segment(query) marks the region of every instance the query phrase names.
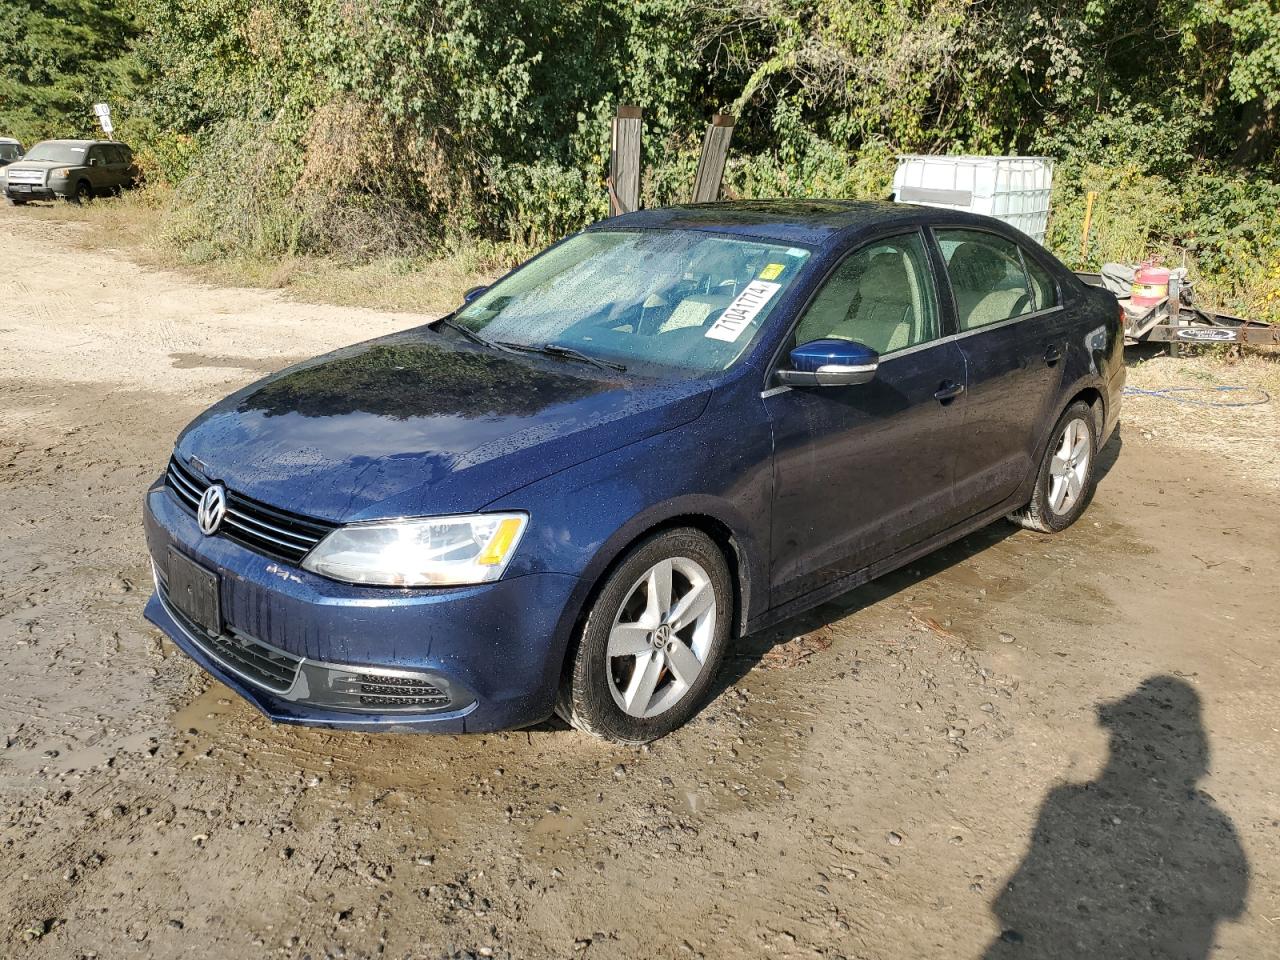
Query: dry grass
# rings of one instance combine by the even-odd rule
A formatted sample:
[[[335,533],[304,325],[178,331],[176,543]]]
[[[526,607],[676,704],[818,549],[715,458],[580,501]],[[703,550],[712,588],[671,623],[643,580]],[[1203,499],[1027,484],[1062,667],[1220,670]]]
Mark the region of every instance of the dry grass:
[[[439,313],[455,308],[468,288],[491,281],[512,265],[507,252],[484,247],[462,247],[448,257],[383,257],[359,262],[307,257],[276,259],[231,259],[192,263],[163,239],[165,208],[169,198],[164,190],[152,188],[80,206],[63,202],[27,205],[22,215],[74,229],[76,243],[89,250],[114,250],[139,263],[165,269],[180,269],[214,285],[277,288],[296,300],[395,311]]]
[[[1130,362],[1127,387],[1150,391],[1180,388],[1161,397],[1131,393],[1126,397],[1123,416],[1127,437],[1136,431],[1143,440],[1157,440],[1165,444],[1192,448],[1216,458],[1224,470],[1246,482],[1280,489],[1280,358],[1273,353],[1251,353],[1237,359],[1209,352],[1175,358],[1163,355]],[[1220,387],[1237,387],[1245,389],[1223,391]],[[1220,404],[1249,404],[1240,406],[1224,406]]]

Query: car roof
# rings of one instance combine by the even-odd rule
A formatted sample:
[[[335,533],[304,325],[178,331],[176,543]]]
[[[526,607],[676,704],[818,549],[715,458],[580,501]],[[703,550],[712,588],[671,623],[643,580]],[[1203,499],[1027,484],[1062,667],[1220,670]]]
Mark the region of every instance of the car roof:
[[[14,138],[2,136],[0,136],[0,142],[9,143],[20,143],[20,141]]]
[[[588,230],[663,229],[683,229],[742,236],[756,239],[821,247],[849,234],[872,230],[880,226],[913,225],[920,223],[990,225],[999,223],[990,218],[964,212],[888,201],[813,199],[769,199],[680,205],[636,211],[596,222]]]
[[[88,147],[93,145],[104,144],[123,146],[125,145],[119,141],[111,140],[85,139],[51,139],[41,141],[35,145],[48,144]]]

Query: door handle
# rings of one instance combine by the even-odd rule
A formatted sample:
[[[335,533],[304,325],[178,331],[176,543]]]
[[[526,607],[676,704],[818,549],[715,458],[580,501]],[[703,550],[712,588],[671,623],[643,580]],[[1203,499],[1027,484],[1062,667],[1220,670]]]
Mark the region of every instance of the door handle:
[[[947,405],[963,392],[966,388],[963,384],[948,380],[943,382],[938,390],[934,393],[934,397],[943,405]]]
[[[1044,356],[1044,361],[1048,366],[1052,366],[1061,360],[1062,356],[1061,350],[1057,344],[1052,344],[1047,347]]]

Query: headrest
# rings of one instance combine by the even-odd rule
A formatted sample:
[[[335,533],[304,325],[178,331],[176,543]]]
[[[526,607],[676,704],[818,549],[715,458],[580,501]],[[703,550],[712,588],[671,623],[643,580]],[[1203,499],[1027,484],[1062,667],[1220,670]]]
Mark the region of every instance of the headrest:
[[[859,281],[859,294],[864,299],[887,300],[910,303],[910,281],[903,255],[887,251],[874,256],[864,271]]]
[[[954,250],[948,264],[948,270],[953,280],[958,286],[971,292],[985,292],[993,288],[1006,275],[1007,267],[999,253],[975,242],[962,242]]]

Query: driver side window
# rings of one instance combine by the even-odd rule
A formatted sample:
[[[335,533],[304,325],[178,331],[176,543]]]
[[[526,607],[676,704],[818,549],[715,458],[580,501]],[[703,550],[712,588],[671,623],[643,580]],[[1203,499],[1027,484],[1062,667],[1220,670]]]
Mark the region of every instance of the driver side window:
[[[853,253],[841,262],[811,303],[797,327],[795,346],[819,339],[841,339],[859,342],[884,355],[936,339],[939,335],[936,301],[927,257],[920,233],[916,232],[874,242]]]

